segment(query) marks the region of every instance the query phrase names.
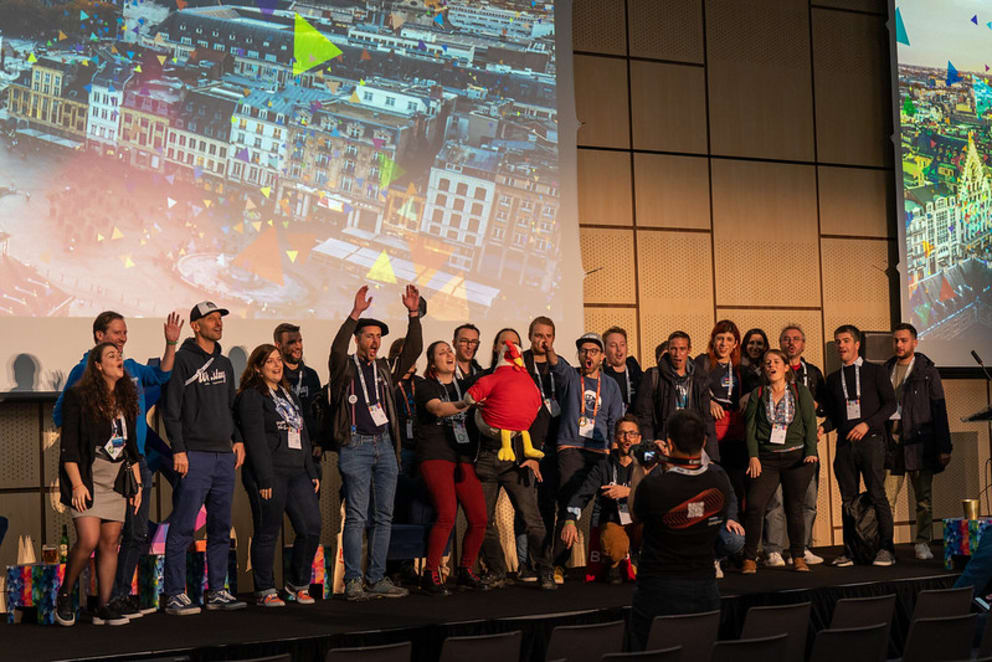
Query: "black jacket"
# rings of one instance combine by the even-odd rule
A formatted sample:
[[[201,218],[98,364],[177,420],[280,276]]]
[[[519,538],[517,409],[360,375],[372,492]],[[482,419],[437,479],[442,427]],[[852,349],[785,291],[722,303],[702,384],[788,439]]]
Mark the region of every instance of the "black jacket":
[[[621,501],[626,502],[626,498],[618,501],[603,494],[602,486],[610,484],[629,486],[636,460],[634,460],[626,467],[620,464],[618,451],[613,450],[592,469],[583,483],[568,503],[566,519],[578,520],[584,507],[595,497],[591,522],[591,526],[601,526],[609,521],[620,525],[620,518],[618,506]]]
[[[667,354],[662,357],[657,368],[648,369],[644,376],[632,412],[639,419],[643,439],[648,440],[663,439],[667,438],[666,422],[676,410],[675,371]],[[688,409],[696,411],[706,423],[707,435],[705,450],[712,460],[719,461],[720,456],[715,429],[715,425],[710,408],[710,399],[708,377],[694,374],[695,370],[693,360],[688,360],[687,365],[689,384]]]
[[[816,403],[816,416],[825,416],[822,401],[825,396],[826,382],[822,372],[817,366],[809,363],[804,359],[800,358],[801,366],[800,370],[794,370],[797,382],[807,387]]]
[[[923,461],[934,474],[943,471],[944,467],[939,460],[939,454],[951,454],[952,448],[945,397],[938,371],[933,362],[923,354],[916,353],[912,370],[903,384],[901,395],[901,443],[907,445],[923,443]],[[891,473],[899,475],[904,472],[898,453]],[[884,366],[890,376],[896,360],[893,356]],[[891,420],[886,428],[891,432],[892,426]]]
[[[188,338],[176,353],[171,380],[167,383],[163,420],[173,452],[203,451],[208,452],[230,452],[233,444],[242,442],[240,434],[234,425],[233,410],[236,393],[234,371],[230,360],[221,354],[221,344],[215,343],[213,354],[207,354],[196,342],[195,338]]]
[[[72,506],[72,484],[65,469],[65,463],[76,462],[83,483],[89,491],[91,498],[86,505],[89,509],[93,504],[92,497],[94,490],[92,475],[92,468],[97,448],[107,443],[112,433],[111,422],[104,420],[92,412],[83,409],[77,388],[71,388],[65,391],[62,405],[63,419],[60,446],[60,501],[67,506]],[[140,456],[136,442],[135,417],[126,416],[125,454],[132,462],[136,462]],[[130,379],[129,375],[125,373],[124,379]]]
[[[848,444],[847,435],[851,429],[864,421],[868,426],[869,430],[865,437],[873,436],[886,437],[888,419],[896,410],[895,396],[887,370],[881,365],[863,361],[860,368],[861,392],[860,417],[853,420],[847,420],[847,410],[841,382],[841,370],[845,371],[848,396],[853,400],[856,394],[855,375],[854,365],[843,367],[829,375],[819,403],[823,409],[826,419],[823,423],[824,433],[837,429],[837,445]]]
[[[319,377],[315,370],[301,362],[296,370],[290,370],[284,363],[284,377],[303,407],[303,417],[312,441],[313,436],[317,434],[317,424],[313,417],[312,402],[319,394],[321,387]]]
[[[622,373],[616,371],[604,361],[602,367],[602,372],[616,381],[620,389],[625,408],[631,407],[636,397],[643,375],[641,367],[634,357],[628,356],[625,362],[625,369]],[[630,388],[628,393],[628,384]]]
[[[305,471],[311,479],[318,478],[313,462],[310,438],[305,422],[301,437],[301,450],[288,448],[288,428],[276,409],[275,403],[270,395],[262,393],[255,388],[251,387],[238,394],[235,404],[235,414],[237,426],[244,440],[246,453],[246,468],[251,474],[259,489],[272,488],[275,469]],[[297,408],[301,406],[298,397],[291,390],[289,394]]]
[[[355,363],[347,353],[358,322],[349,316],[344,321],[332,343],[328,361],[331,392],[331,406],[333,441],[338,446],[349,445],[351,440],[351,407],[348,402],[348,393],[357,376]],[[406,340],[392,372],[385,358],[376,358],[377,372],[385,382],[382,396],[389,421],[389,429],[398,457],[402,444],[400,422],[394,399],[394,382],[396,376],[405,374],[415,364],[423,349],[421,322],[419,316],[409,318]]]

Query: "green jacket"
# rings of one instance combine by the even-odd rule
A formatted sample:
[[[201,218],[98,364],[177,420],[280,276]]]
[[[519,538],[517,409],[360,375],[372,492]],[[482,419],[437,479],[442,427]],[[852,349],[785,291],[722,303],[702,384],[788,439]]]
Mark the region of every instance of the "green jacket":
[[[765,453],[780,452],[804,448],[804,457],[817,456],[817,426],[814,401],[810,392],[804,385],[792,383],[788,385],[797,401],[795,417],[787,429],[785,443],[781,445],[774,445],[769,443],[772,427],[767,414],[767,403],[770,396],[771,387],[761,386],[751,391],[745,411],[746,431],[746,440],[749,457],[756,458]]]

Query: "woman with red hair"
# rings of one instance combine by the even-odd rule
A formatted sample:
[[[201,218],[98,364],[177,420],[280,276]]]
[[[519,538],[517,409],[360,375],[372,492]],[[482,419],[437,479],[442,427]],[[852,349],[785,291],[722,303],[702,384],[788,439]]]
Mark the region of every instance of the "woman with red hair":
[[[741,353],[741,337],[739,329],[732,320],[719,320],[711,332],[707,352],[695,358],[695,368],[700,375],[708,377],[711,397],[710,406],[720,450],[720,463],[727,472],[739,504],[743,504],[746,494],[746,472],[749,460],[745,439],[745,428],[740,404],[742,392]]]

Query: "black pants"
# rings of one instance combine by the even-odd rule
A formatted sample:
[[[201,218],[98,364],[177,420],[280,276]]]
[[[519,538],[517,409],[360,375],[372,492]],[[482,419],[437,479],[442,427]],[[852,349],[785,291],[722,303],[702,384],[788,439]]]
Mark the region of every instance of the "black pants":
[[[781,483],[784,508],[792,558],[802,558],[804,551],[804,542],[806,538],[803,508],[804,498],[811,479],[817,468],[817,464],[804,462],[802,448],[782,453],[764,453],[760,455],[761,471],[758,477],[750,480],[747,493],[748,505],[746,512],[744,558],[751,560],[756,560],[758,546],[762,536],[762,527],[767,505]]]
[[[866,490],[870,497],[876,512],[878,527],[880,548],[893,552],[893,517],[884,487],[886,443],[882,436],[877,435],[851,442],[844,440],[838,441],[833,466],[843,505],[851,503],[859,494],[859,478],[863,478]],[[853,536],[852,523],[845,516],[843,534],[846,547]],[[850,549],[846,548],[848,554],[850,557]]]
[[[517,515],[523,522],[528,540],[528,546],[533,564],[540,570],[550,569],[550,561],[545,543],[545,530],[538,506],[536,479],[531,471],[512,462],[498,461],[495,450],[480,450],[475,468],[476,474],[481,483],[487,507],[488,522],[482,549],[482,556],[490,572],[505,573],[507,569],[504,554],[495,525],[495,511],[500,489],[505,490]],[[521,559],[519,563],[524,564],[526,559]]]
[[[560,533],[566,519],[567,509],[569,502],[585,481],[589,474],[607,455],[579,448],[562,447],[557,450],[559,486],[557,502],[557,520],[553,542],[553,564],[560,566],[564,566],[570,556],[571,550],[565,546],[561,539]]]
[[[744,512],[749,495],[746,472],[749,465],[749,455],[745,441],[727,441],[719,444],[720,456],[718,463],[726,472],[738,503],[739,512]]]
[[[253,523],[253,535],[250,553],[256,594],[268,592],[275,588],[273,565],[276,546],[283,521],[284,512],[288,516],[296,534],[292,552],[291,571],[285,582],[298,591],[309,588],[312,562],[320,540],[321,520],[317,498],[312,481],[304,470],[286,471],[276,468],[273,478],[271,499],[261,499],[257,482],[249,470],[242,473],[251,506]]]
[[[547,539],[544,544],[550,551],[554,546],[550,536],[554,536],[559,484],[557,449],[557,436],[560,418],[550,419],[542,449],[545,454],[540,463],[540,468],[542,475],[542,482],[538,484],[538,503],[547,536]],[[532,438],[534,433],[532,427]]]

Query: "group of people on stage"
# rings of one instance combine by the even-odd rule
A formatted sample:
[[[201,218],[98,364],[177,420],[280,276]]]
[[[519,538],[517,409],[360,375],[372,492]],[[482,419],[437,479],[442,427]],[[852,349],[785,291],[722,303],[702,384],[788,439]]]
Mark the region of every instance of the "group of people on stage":
[[[676,330],[655,350],[656,366],[644,370],[628,352],[626,330],[616,327],[575,339],[576,366],[558,353],[554,321],[542,316],[530,321],[525,339],[511,327],[495,335],[489,367],[479,364],[480,330],[470,322],[455,327],[451,341],[435,340],[424,349],[419,291],[409,284],[401,296],[408,315],[406,334],[381,352],[389,325],[365,314],[372,302],[366,286],[357,291],[352,310],[331,343],[327,386],[305,362],[299,325],[277,325],[272,342],[254,348],[238,381],[220,345],[227,310],[203,301],[189,312],[192,336],[179,345],[183,322],[174,314],[164,323],[166,348],[158,365],[146,366],[124,356],[128,327],[120,314],[105,311],[93,323],[94,346],[73,369],[53,414],[61,430],[61,497],[74,519],[77,536],[57,600],[56,619],[65,626],[76,622],[71,590],[95,549],[99,599],[93,623],[123,624],[143,614],[129,588],[147,534],[151,473],[145,458],[147,388],[163,389],[162,418],[171,449],[175,481],[165,552],[164,611],[175,616],[200,612],[186,593],[186,555],[200,508],[206,506],[208,583],[204,607],[229,611],[247,606],[225,588],[235,477],[239,466],[253,515],[251,561],[257,605],[311,604],[309,578],[322,527],[318,501],[323,450],[337,451],[345,516],[342,535],[345,600],[403,597],[410,591],[386,567],[395,507],[419,490],[435,511],[417,588],[430,595],[447,595],[451,587],[486,591],[506,585],[510,576],[493,518],[501,488],[514,508],[519,579],[552,591],[563,581],[583,510],[593,502],[590,544],[608,582],[637,579],[633,616],[643,626],[656,614],[712,608],[724,563],[734,557],[744,574],[756,574],[759,562],[803,572],[822,560],[809,550],[819,484],[818,437],[837,430],[834,470],[844,503],[855,501],[862,478],[878,517],[879,546],[874,565],[894,564],[892,507],[907,474],[914,491],[917,518],[916,557],[930,559],[932,478],[950,461],[951,444],[941,380],[933,363],[917,351],[916,330],[901,323],[892,332],[894,355],[883,367],[861,359],[861,332],[851,324],[838,327],[833,336],[842,367],[827,377],[803,358],[806,336],[798,324],[782,328],[776,350],[760,328],[742,334],[732,320],[719,321],[696,359],[689,334]],[[508,347],[516,347],[542,405],[526,433],[502,437],[471,411],[488,403],[480,378],[498,368]],[[283,590],[275,584],[272,560],[285,514],[297,533]],[[453,578],[449,582],[442,562],[460,504],[468,522]],[[853,565],[850,547],[832,563],[841,567]],[[415,371],[422,353],[427,363],[422,376]],[[845,519],[845,545],[855,535]]]

